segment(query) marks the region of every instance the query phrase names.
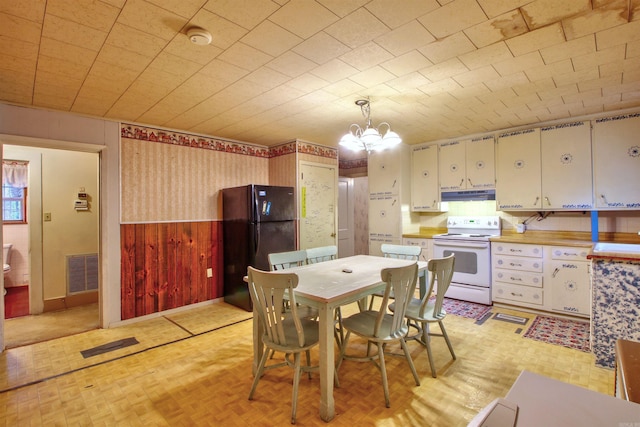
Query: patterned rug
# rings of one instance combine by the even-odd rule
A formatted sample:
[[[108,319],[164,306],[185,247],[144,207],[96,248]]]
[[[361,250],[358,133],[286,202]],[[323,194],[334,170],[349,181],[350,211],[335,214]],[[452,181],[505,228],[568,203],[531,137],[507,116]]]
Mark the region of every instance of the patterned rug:
[[[491,310],[491,306],[453,299],[445,298],[443,303],[446,313],[477,320],[481,319]]]
[[[551,317],[537,316],[534,320],[531,326],[523,336],[532,339],[539,341],[562,346],[586,352],[590,352],[590,343],[589,345],[590,332],[589,323]]]

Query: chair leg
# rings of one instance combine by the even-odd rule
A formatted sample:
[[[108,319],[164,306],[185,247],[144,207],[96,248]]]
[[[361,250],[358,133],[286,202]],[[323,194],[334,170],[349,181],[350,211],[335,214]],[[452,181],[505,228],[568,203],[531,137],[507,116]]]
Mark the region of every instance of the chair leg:
[[[307,350],[306,353],[306,362],[308,367],[312,366],[311,365],[311,361],[310,350]],[[312,379],[312,373],[310,369],[308,372],[308,378],[311,379]]]
[[[442,332],[443,337],[444,337],[448,347],[453,359],[456,360],[456,358],[452,345],[446,332],[446,330],[442,321],[439,321],[439,325]]]
[[[431,349],[430,342],[430,338],[426,328],[429,327],[424,323],[422,323],[421,326],[423,329],[423,343],[426,348],[430,365],[430,366],[432,373],[432,377],[436,379],[437,375],[435,368]]]
[[[351,332],[348,330],[346,335],[342,346],[340,350],[340,356],[335,369],[336,373],[337,373],[345,357],[346,350],[348,341],[350,337]]]
[[[410,354],[408,348],[404,339],[401,339],[400,342],[411,370],[414,377],[415,382],[417,386],[420,386],[420,382],[419,377],[416,370]]]
[[[248,399],[251,400],[253,399],[253,396],[257,386],[258,382],[263,374],[267,359],[269,355],[269,351],[264,351],[261,358],[258,369],[255,375]]]
[[[292,399],[292,405],[291,424],[295,424],[296,420],[297,405],[298,389],[301,372],[300,360],[301,356],[299,352],[294,354],[294,377]]]
[[[390,399],[389,397],[388,382],[384,354],[382,343],[377,343],[378,349],[379,362],[382,379],[386,407],[389,408],[390,406]]]

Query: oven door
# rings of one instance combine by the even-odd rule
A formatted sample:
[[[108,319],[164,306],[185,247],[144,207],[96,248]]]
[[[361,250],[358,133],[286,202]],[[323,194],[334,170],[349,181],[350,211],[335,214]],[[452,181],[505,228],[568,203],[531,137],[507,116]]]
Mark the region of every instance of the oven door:
[[[489,288],[491,284],[490,264],[490,243],[487,241],[470,241],[452,240],[434,239],[433,243],[434,249],[434,258],[448,257],[451,253],[455,253],[454,275],[453,273],[452,283],[458,283],[462,284]]]

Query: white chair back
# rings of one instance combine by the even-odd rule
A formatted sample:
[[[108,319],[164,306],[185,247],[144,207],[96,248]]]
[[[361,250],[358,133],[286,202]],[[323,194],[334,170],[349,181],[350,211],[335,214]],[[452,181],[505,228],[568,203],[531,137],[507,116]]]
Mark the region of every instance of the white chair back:
[[[381,251],[385,257],[402,259],[413,260],[418,260],[421,253],[421,247],[419,246],[398,245],[392,244],[381,244]]]
[[[311,264],[336,259],[337,255],[337,246],[334,245],[326,246],[306,249],[307,258],[306,260],[307,264]]]
[[[268,257],[271,271],[282,270],[297,266],[306,264],[307,254],[305,250],[297,250],[295,251],[289,251],[285,252],[273,253],[269,254]]]
[[[381,271],[381,278],[387,285],[383,296],[383,300],[378,313],[374,330],[374,336],[379,337],[380,329],[383,319],[387,316],[393,316],[390,330],[383,333],[389,333],[390,336],[398,338],[406,335],[408,328],[404,318],[408,304],[411,299],[416,286],[418,269],[417,262],[406,267],[386,268]],[[394,306],[394,310],[389,315],[388,305],[393,302]]]
[[[430,273],[430,282],[428,291],[422,300],[419,315],[423,317],[431,296],[435,286],[436,290],[436,296],[433,311],[433,317],[437,319],[444,318],[446,314],[443,310],[443,305],[444,297],[450,285],[454,271],[455,259],[455,254],[453,253],[448,256],[443,258],[433,258],[428,261],[427,268]]]

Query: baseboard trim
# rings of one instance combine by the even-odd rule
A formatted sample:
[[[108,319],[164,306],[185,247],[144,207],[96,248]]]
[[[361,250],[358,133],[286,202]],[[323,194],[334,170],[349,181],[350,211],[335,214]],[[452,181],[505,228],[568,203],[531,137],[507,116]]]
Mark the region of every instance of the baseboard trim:
[[[43,312],[49,312],[62,310],[74,307],[81,306],[98,302],[98,291],[93,292],[85,292],[64,297],[51,299],[44,301]]]

